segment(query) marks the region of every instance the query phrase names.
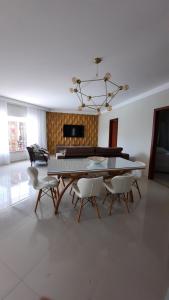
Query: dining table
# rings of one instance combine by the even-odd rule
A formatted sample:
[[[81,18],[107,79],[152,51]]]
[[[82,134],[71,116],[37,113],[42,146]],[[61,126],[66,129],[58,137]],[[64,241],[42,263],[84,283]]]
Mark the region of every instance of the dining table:
[[[86,176],[90,177],[95,176],[102,176],[102,174],[107,174],[107,177],[111,178],[115,176],[124,174],[132,171],[133,170],[144,169],[145,167],[138,162],[134,162],[120,157],[108,157],[100,159],[97,157],[88,157],[86,158],[79,158],[61,159],[51,158],[48,162],[48,176],[56,176],[59,178],[67,178],[66,183],[63,187],[59,194],[57,201],[55,210],[55,214],[57,214],[63,196],[70,185],[75,181]],[[131,198],[133,197],[131,194]]]

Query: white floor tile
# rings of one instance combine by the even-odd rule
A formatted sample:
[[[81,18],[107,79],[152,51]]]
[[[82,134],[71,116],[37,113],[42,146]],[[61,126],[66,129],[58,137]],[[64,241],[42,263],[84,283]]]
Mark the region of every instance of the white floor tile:
[[[41,259],[45,255],[48,250],[50,246],[50,238],[41,231],[39,231],[38,224],[36,219],[31,218],[28,222],[18,229],[15,233],[11,235],[9,234],[7,238],[0,241],[0,259],[10,266],[10,268],[21,278],[33,268]],[[49,227],[49,231],[47,231],[50,237],[50,225]]]
[[[29,288],[22,283],[20,283],[8,296],[3,299],[6,300],[40,300],[40,297],[36,294]]]
[[[22,162],[11,166],[0,167],[0,185],[6,193],[0,190],[2,197],[0,203],[0,299],[11,300],[39,300],[43,295],[53,300],[103,300],[121,299],[130,300],[163,300],[168,298],[169,274],[168,252],[169,238],[169,189],[155,182],[143,179],[140,184],[142,195],[140,200],[136,190],[134,193],[134,202],[131,206],[131,212],[127,215],[124,208],[119,205],[114,205],[112,217],[108,217],[108,202],[103,206],[100,200],[99,205],[102,217],[99,221],[91,205],[84,207],[80,224],[76,223],[75,218],[77,211],[72,206],[69,192],[65,194],[60,207],[60,214],[55,217],[52,203],[50,199],[44,198],[38,208],[36,217],[33,211],[35,203],[35,192],[28,188],[26,169],[30,162]],[[46,175],[46,167],[39,167],[39,175]],[[28,192],[28,197],[23,202],[23,196]],[[15,201],[15,205],[11,207],[11,201]],[[19,278],[23,283],[18,282]]]
[[[14,272],[9,269],[5,264],[0,261],[0,299],[3,299],[15,286],[19,283],[19,279]]]

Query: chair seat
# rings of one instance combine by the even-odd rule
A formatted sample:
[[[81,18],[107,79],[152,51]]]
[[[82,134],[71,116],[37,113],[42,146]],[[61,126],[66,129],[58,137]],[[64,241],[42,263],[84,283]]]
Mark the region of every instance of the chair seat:
[[[46,177],[41,178],[42,181],[50,183],[53,182],[58,181],[59,183],[59,180],[55,177],[50,176],[46,176]]]
[[[54,180],[54,179],[50,181],[44,180],[42,177],[41,181],[40,179],[36,187],[34,188],[37,190],[38,190],[45,188],[49,188],[47,189],[56,187],[60,184],[59,183],[57,179]]]

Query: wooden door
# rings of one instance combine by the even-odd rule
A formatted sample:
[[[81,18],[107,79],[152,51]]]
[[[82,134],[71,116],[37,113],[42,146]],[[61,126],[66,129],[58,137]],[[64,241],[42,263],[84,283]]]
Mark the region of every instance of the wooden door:
[[[109,147],[117,147],[117,143],[118,129],[118,118],[110,120],[109,129]]]
[[[155,168],[155,160],[156,156],[157,142],[159,126],[159,114],[160,112],[165,110],[169,110],[169,106],[164,107],[158,108],[154,110],[154,116],[153,120],[152,135],[151,148],[150,153],[149,170],[148,177],[149,179],[153,179],[154,178]]]

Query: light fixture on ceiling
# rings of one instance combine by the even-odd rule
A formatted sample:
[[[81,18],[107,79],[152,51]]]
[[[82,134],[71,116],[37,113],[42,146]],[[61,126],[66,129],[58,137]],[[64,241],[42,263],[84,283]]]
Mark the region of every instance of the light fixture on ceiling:
[[[127,91],[129,87],[126,83],[126,85],[119,85],[110,80],[111,78],[111,74],[107,72],[104,76],[103,78],[99,78],[99,74],[98,65],[103,61],[103,57],[95,57],[93,61],[94,64],[96,64],[97,70],[95,79],[84,80],[74,77],[72,79],[74,86],[73,88],[70,88],[70,92],[76,94],[80,103],[80,105],[78,109],[81,111],[85,108],[89,108],[95,110],[98,114],[102,110],[107,109],[107,111],[111,111],[112,107],[111,103],[114,98],[118,93],[120,91]],[[95,82],[100,82],[100,86],[102,83],[102,87],[104,90],[104,92],[99,94],[100,95],[92,95],[85,91],[87,88],[86,84],[92,83],[91,84],[97,83]]]

